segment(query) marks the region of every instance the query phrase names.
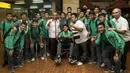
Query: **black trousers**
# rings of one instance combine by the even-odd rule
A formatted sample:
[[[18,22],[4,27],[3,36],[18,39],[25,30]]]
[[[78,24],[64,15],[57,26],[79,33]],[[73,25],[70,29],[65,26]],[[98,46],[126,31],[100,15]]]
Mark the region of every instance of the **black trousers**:
[[[115,50],[116,50],[112,45],[108,45],[108,46],[105,47],[107,48],[103,48],[102,56],[103,60],[103,62],[107,65],[105,66],[109,69],[113,69],[111,68],[115,67],[115,73],[120,73],[121,65],[122,64],[121,61],[122,55],[119,51],[119,59],[116,61],[115,62],[113,58],[115,54]]]
[[[7,64],[8,62],[8,58],[6,48],[4,45],[4,57],[3,55],[4,64]]]
[[[42,51],[41,53],[40,42],[37,40],[32,40],[33,47],[31,48],[30,49],[31,54],[30,52],[31,59],[32,58],[34,58],[38,56],[42,57],[42,53],[41,55]],[[36,48],[36,46],[37,46],[37,47]]]
[[[14,53],[14,65],[21,65],[22,64],[24,59],[23,54],[23,50],[18,48],[15,48]]]
[[[122,67],[120,67],[124,70],[126,70],[126,64],[127,58],[127,54],[129,50],[128,49],[130,48],[129,44],[130,46],[130,41],[126,42],[125,43],[125,47],[124,54],[122,56],[122,60],[121,58],[122,63]]]
[[[57,48],[57,39],[55,38],[49,38],[49,45],[50,43],[49,49],[50,53],[49,51],[51,59],[54,60],[55,56],[56,58]]]
[[[88,57],[87,54],[88,56],[87,52],[88,54],[87,45],[87,41],[79,44],[75,43],[73,51],[73,54],[76,60],[84,62]]]
[[[105,63],[107,67],[107,68],[111,69],[112,67],[113,65],[114,67],[113,61],[114,63],[113,57],[115,53],[115,49],[112,45],[108,45],[108,46],[105,47],[107,48],[103,48],[102,56],[104,64]]]
[[[27,35],[25,35],[25,43],[23,51],[24,55],[24,59],[27,60],[31,58],[30,53],[30,47],[29,36]]]
[[[8,65],[10,70],[15,68],[13,67],[14,65],[13,54],[10,54],[10,50],[7,48],[5,48],[6,54],[7,52],[8,61]]]
[[[91,52],[91,60],[94,61],[96,61],[99,65],[102,61],[101,55],[102,51],[102,50],[100,46],[101,45],[97,45],[96,46],[95,41],[91,41],[91,50],[90,48]]]

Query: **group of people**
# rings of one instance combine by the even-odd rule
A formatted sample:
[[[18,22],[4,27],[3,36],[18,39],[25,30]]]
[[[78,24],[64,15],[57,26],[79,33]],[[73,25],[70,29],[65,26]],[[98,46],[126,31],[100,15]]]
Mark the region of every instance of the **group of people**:
[[[52,18],[50,18],[50,14],[48,12],[44,12],[42,17],[41,13],[37,12],[36,17],[30,20],[27,18],[27,14],[23,12],[23,13],[20,14],[21,18],[20,20],[16,15],[12,15],[12,13],[6,13],[6,19],[1,22],[0,25],[1,42],[4,43],[4,62],[2,66],[5,67],[8,63],[10,72],[13,73],[15,72],[14,67],[23,67],[25,61],[26,62],[35,61],[36,57],[39,56],[41,60],[44,60],[47,55],[49,54],[51,59],[56,63],[62,63],[61,57],[62,58],[63,51],[66,51],[67,48],[68,54],[67,53],[69,63],[72,64],[81,65],[86,63],[93,64],[91,63],[96,63],[96,67],[104,67],[104,71],[110,71],[116,73],[121,73],[121,71],[125,71],[126,70],[126,66],[127,55],[130,38],[129,24],[128,23],[126,19],[121,16],[121,9],[117,8],[116,8],[112,11],[112,15],[108,14],[107,13],[105,9],[101,10],[100,10],[98,6],[93,9],[83,9],[78,13],[71,13],[72,9],[73,8],[69,7],[67,8],[68,12],[66,13],[62,12],[61,14],[54,12],[52,14]]]

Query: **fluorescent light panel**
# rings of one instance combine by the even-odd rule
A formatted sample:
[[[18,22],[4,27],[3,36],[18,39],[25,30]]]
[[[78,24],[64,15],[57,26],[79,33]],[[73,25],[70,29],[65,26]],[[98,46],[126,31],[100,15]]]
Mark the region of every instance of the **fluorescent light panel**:
[[[20,10],[22,8],[12,8],[15,10]]]
[[[39,7],[37,6],[30,6],[30,9],[37,9]]]
[[[44,8],[51,8],[51,5],[44,5]]]
[[[39,9],[39,11],[45,11],[45,9]]]
[[[16,1],[15,4],[25,4],[25,2],[23,1]]]
[[[33,3],[43,3],[43,0],[33,0]]]

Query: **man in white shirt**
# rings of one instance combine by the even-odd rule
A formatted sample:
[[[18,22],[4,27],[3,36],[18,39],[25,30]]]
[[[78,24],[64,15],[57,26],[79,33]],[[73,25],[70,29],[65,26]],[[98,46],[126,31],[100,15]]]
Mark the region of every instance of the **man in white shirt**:
[[[75,40],[74,54],[73,55],[77,58],[75,58],[77,61],[77,65],[81,65],[84,63],[81,63],[87,59],[87,45],[86,47],[88,38],[87,35],[88,35],[88,31],[87,31],[85,26],[83,22],[77,19],[77,15],[78,14],[74,13],[72,15],[72,22],[75,24],[71,24],[69,25],[71,30],[72,30],[73,34],[74,42]],[[83,49],[82,56],[79,55],[79,50],[81,46],[82,51]]]
[[[120,34],[123,38],[125,41],[125,49],[122,59],[122,65],[121,69],[124,70],[126,70],[125,64],[126,65],[127,54],[128,50],[128,46],[130,42],[130,32],[128,24],[128,21],[124,18],[121,16],[121,10],[119,8],[115,8],[112,13],[114,17],[113,19],[112,19],[116,26],[116,28],[110,28],[107,30],[114,30]]]
[[[53,61],[55,56],[56,56],[57,48],[57,39],[59,38],[60,28],[60,22],[57,18],[58,16],[57,12],[54,12],[53,15],[52,19],[48,20],[47,24],[46,25],[47,30],[48,28],[49,35],[49,39],[50,49],[49,47],[50,51],[50,56]]]

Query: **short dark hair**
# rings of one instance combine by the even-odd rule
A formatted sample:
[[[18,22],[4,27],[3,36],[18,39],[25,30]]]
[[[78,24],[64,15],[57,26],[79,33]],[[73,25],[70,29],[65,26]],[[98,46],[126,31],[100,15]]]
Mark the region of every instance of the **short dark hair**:
[[[21,16],[26,15],[27,17],[27,13],[23,12],[19,15]]]
[[[66,16],[66,13],[64,12],[60,13],[63,14]]]
[[[44,14],[47,14],[45,13],[49,14],[49,12],[45,11]]]
[[[35,18],[31,21],[34,22],[38,22],[38,19]]]
[[[104,13],[99,14],[99,18],[101,16],[104,16],[105,18],[106,14]]]
[[[70,13],[71,14],[73,13],[70,12],[68,12],[67,15]]]
[[[23,24],[27,26],[27,25],[26,21],[22,21],[21,25],[22,24]]]
[[[102,22],[100,22],[97,26],[98,28],[99,25],[103,25],[105,28],[105,24]]]
[[[64,25],[63,26],[63,27],[66,26],[68,27],[68,25],[66,24]]]
[[[7,15],[5,16],[10,15],[12,16],[12,13],[9,12],[5,14]]]
[[[95,15],[95,12],[94,11],[90,11],[89,14]]]
[[[83,11],[81,10],[80,13],[84,12],[83,13],[85,12]]]
[[[67,10],[69,9],[72,10],[72,8],[70,7],[68,7]]]
[[[100,7],[99,6],[95,6],[94,9],[97,8],[100,10]]]
[[[18,18],[18,16],[16,15],[11,16],[14,17]]]
[[[41,14],[40,12],[37,12],[36,15],[38,14],[42,15]]]
[[[72,13],[71,16],[74,15],[77,19],[78,15],[77,13],[76,13]]]

